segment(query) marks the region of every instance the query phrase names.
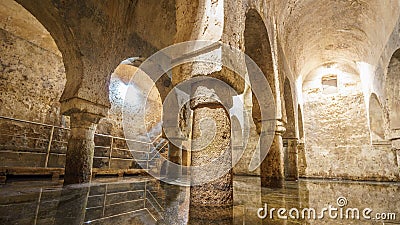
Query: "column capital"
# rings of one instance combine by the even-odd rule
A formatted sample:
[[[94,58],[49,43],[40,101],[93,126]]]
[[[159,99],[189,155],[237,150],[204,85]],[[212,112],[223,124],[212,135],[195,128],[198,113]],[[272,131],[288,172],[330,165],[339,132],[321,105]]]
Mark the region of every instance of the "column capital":
[[[393,129],[389,131],[391,132],[390,133],[389,138],[391,140],[399,140],[400,138],[400,129]]]
[[[83,112],[75,112],[77,113],[72,113],[70,114],[71,122],[71,128],[88,128],[98,124],[101,118],[103,118],[102,116],[94,114]]]
[[[198,86],[195,91],[192,95],[190,102],[190,108],[193,110],[201,106],[210,105],[222,105],[221,99],[219,97],[216,93],[214,89],[210,89],[204,86]]]
[[[277,135],[283,136],[283,135],[286,131],[286,129],[282,121],[278,119],[273,119],[271,120],[267,120],[257,121],[256,126],[257,131],[260,135],[261,131],[262,133],[261,128],[264,127],[263,132],[272,133],[273,131]],[[274,125],[275,123],[275,127]]]
[[[399,150],[400,150],[400,139],[395,139],[397,140],[392,140],[392,148]]]
[[[65,100],[61,101],[61,114],[69,116],[73,115],[71,114],[82,113],[96,115],[101,118],[107,116],[109,107],[107,106],[97,104],[83,99],[77,98],[72,98]]]
[[[284,124],[281,120],[277,120],[276,125],[275,134],[278,135],[283,136],[283,135],[286,131],[286,127],[285,129]]]

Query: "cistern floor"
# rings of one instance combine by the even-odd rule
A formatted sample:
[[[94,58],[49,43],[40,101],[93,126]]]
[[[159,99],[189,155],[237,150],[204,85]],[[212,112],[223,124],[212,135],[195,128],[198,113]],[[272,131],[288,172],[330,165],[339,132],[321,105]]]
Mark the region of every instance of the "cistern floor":
[[[0,186],[0,224],[114,224],[178,224],[198,224],[189,218],[189,188],[168,185],[146,176],[119,178],[95,178],[91,184],[70,186],[66,188],[62,187],[62,180],[51,180],[35,178],[14,178],[8,179],[7,183]],[[259,177],[236,176],[234,182],[234,203],[231,224],[333,224],[400,224],[400,183],[385,183],[363,182],[316,180],[300,180],[296,182],[286,182],[284,188],[261,188],[261,183]],[[286,209],[281,215],[289,218],[279,218],[278,209]],[[324,208],[338,209],[330,214],[328,210],[321,214]],[[366,211],[371,218],[366,218],[363,214],[365,209],[371,209],[371,212]],[[377,220],[378,215],[387,219]],[[305,212],[304,219],[302,213],[304,209],[310,210]],[[202,223],[207,223],[207,218],[203,218]],[[265,208],[269,212],[265,216]],[[315,216],[311,210],[315,210]]]

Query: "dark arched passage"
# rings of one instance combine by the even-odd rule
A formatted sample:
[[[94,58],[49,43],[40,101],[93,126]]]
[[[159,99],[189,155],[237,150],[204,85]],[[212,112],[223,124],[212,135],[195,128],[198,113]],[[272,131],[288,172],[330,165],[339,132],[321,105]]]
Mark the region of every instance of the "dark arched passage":
[[[388,108],[389,118],[389,126],[391,130],[395,130],[400,129],[400,49],[398,49],[393,54],[389,64],[388,71],[386,79],[386,99]]]

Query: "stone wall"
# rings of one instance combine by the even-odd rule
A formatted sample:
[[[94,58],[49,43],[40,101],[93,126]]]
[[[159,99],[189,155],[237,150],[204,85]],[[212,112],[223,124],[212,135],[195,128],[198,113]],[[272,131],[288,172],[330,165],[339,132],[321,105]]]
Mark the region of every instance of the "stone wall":
[[[339,70],[335,81],[333,74],[322,74],[317,72],[309,77],[303,84],[304,109],[305,146],[305,160],[300,161],[304,164],[299,166],[306,171],[299,176],[306,177],[331,178],[353,179],[360,180],[384,180],[389,181],[398,180],[398,174],[395,155],[392,151],[390,145],[371,146],[367,109],[361,86],[360,77]]]
[[[58,101],[62,93],[66,80],[62,58],[58,55],[30,42],[12,34],[5,30],[0,29],[0,37],[2,45],[0,47],[1,60],[0,77],[0,115],[21,119],[38,122],[57,125],[61,125],[60,104]]]

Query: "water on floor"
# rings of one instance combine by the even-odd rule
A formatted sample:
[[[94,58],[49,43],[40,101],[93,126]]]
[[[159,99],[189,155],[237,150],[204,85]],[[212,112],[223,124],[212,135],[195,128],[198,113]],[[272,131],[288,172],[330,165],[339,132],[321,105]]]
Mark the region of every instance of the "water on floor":
[[[234,206],[221,209],[216,208],[210,209],[205,208],[194,218],[190,218],[189,207],[189,188],[169,185],[161,183],[149,177],[111,178],[97,178],[89,185],[79,185],[62,188],[62,180],[55,181],[34,179],[9,179],[5,185],[0,185],[0,224],[69,224],[131,224],[135,225],[170,224],[247,224],[251,225],[262,224],[347,224],[400,224],[400,184],[396,183],[351,182],[341,181],[311,180],[301,180],[297,182],[286,182],[284,188],[274,189],[261,187],[260,179],[256,177],[236,176],[234,183]],[[218,215],[232,215],[232,218],[223,218]],[[380,220],[376,218],[386,218]]]

